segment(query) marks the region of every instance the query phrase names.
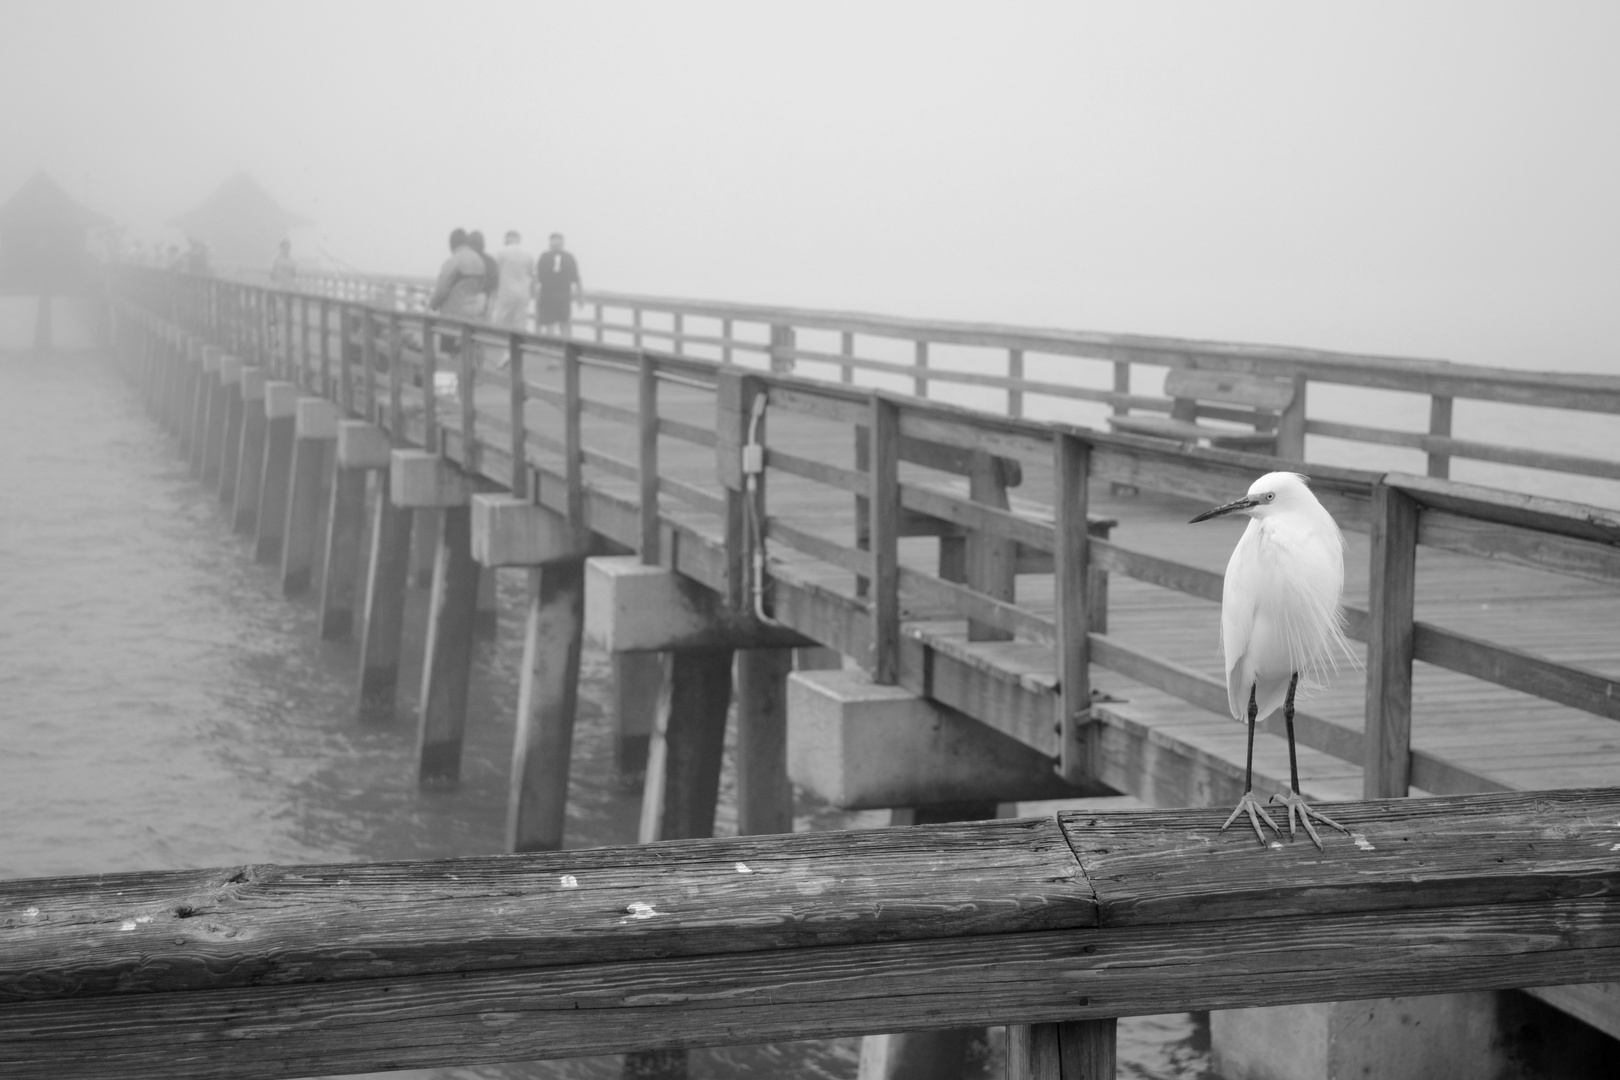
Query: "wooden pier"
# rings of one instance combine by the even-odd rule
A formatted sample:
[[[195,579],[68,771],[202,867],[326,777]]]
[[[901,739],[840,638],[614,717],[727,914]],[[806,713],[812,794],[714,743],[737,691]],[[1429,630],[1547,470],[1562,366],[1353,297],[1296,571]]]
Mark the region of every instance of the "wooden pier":
[[[1620,786],[1620,511],[1457,483],[1445,478],[1456,456],[1603,480],[1620,479],[1620,461],[1451,438],[1452,402],[1473,399],[1620,417],[1620,378],[1506,371],[1375,357],[603,295],[583,327],[595,340],[515,333],[425,313],[419,283],[311,277],[294,290],[127,268],[112,292],[117,356],[265,561],[280,560],[284,590],[319,589],[323,635],[362,637],[357,716],[392,720],[413,524],[434,521],[433,595],[417,734],[423,783],[456,782],[478,582],[498,568],[528,572],[530,593],[510,809],[512,851],[561,848],[579,647],[587,632],[620,658],[662,655],[660,706],[649,728],[643,842],[710,835],[727,708],[738,706],[742,832],[780,831],[790,780],[847,807],[893,807],[899,821],[993,816],[998,803],[1124,791],[1156,806],[1227,806],[1241,793],[1244,729],[1227,718],[1217,632],[1222,569],[1237,532],[1228,523],[1184,524],[1193,511],[1233,498],[1266,470],[1301,467],[1346,532],[1350,636],[1366,644],[1365,670],[1345,671],[1297,717],[1305,794],[1327,800]],[[1021,417],[1036,397],[1087,403],[1270,440],[1275,457]],[[1430,429],[1420,433],[1315,420],[1306,409],[1313,382],[1378,387],[1428,396]],[[1134,394],[1141,368],[1211,373],[1287,387],[1250,405]],[[1308,464],[1307,434],[1421,450],[1427,476]],[[1537,992],[1615,1035],[1620,1023],[1612,990],[1570,985]],[[1274,716],[1256,744],[1256,789],[1283,791],[1287,753]],[[1074,366],[1073,379],[1026,375],[1054,357]],[[1004,357],[1004,375],[965,361],[963,349]],[[952,388],[977,394],[984,409],[935,401]]]

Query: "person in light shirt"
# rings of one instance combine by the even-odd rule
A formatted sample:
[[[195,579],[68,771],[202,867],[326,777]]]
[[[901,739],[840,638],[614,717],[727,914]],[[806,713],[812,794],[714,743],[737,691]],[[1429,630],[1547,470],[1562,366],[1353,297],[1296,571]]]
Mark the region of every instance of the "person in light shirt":
[[[564,250],[564,236],[554,232],[549,239],[549,249],[539,259],[537,269],[539,292],[536,320],[540,331],[551,330],[566,336],[570,329],[570,301],[582,305],[582,284],[576,260],[572,254]]]
[[[498,268],[498,285],[492,314],[493,322],[517,331],[527,329],[529,303],[534,290],[534,260],[532,255],[523,248],[521,234],[514,229],[505,233],[505,244],[496,257]]]

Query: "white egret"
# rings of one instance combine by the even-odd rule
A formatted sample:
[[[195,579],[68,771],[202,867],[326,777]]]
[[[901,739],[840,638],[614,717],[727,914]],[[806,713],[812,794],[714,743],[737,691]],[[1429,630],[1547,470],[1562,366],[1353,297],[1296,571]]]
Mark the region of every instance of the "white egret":
[[[1299,792],[1294,723],[1296,689],[1317,689],[1341,653],[1356,663],[1343,631],[1342,597],[1344,540],[1336,522],[1308,488],[1305,476],[1290,472],[1270,472],[1254,482],[1244,497],[1196,516],[1193,523],[1236,512],[1251,518],[1227,565],[1222,602],[1222,639],[1231,715],[1248,724],[1248,751],[1244,795],[1222,827],[1222,832],[1245,811],[1262,845],[1266,842],[1259,820],[1263,819],[1280,835],[1278,826],[1251,793],[1254,734],[1258,720],[1283,706],[1289,747],[1291,791],[1285,798],[1290,837],[1295,836],[1295,814],[1319,850],[1322,845],[1311,819],[1348,833],[1346,828],[1307,804]]]

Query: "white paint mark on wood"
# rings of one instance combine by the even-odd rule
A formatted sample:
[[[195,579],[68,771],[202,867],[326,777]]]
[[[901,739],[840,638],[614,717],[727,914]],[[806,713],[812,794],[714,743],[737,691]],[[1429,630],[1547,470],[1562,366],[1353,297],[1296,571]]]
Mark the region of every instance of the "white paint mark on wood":
[[[737,873],[748,874],[753,872],[744,862],[737,862],[735,866]]]
[[[1275,850],[1279,850],[1283,848],[1283,846],[1279,841],[1273,840],[1268,845],[1268,847]]]
[[[38,918],[40,914],[38,907],[29,907],[23,912],[24,918]]]
[[[573,889],[578,887],[578,881],[576,876],[569,874],[567,875],[562,875],[559,882],[560,887],[566,889]]]
[[[1374,845],[1366,838],[1364,834],[1357,832],[1351,832],[1351,838],[1359,849],[1363,851],[1371,851],[1376,850]]]
[[[124,920],[120,927],[120,931],[132,931],[136,929],[138,925],[148,923],[152,921],[152,916],[141,916],[137,918]]]
[[[651,918],[659,913],[655,911],[654,906],[648,903],[637,901],[628,905],[626,909],[631,919],[641,920]],[[620,922],[629,922],[628,918]]]

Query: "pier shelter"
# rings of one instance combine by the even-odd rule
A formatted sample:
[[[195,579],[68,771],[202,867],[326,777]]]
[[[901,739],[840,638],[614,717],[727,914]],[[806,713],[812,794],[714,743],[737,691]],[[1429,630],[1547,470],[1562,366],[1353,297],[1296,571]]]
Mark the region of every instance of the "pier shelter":
[[[1322,800],[1620,787],[1620,638],[1603,630],[1620,624],[1620,510],[1450,480],[1452,459],[1486,460],[1598,484],[1620,479],[1613,440],[1580,455],[1452,436],[1454,402],[1564,410],[1577,421],[1620,417],[1620,380],[1289,350],[600,295],[585,338],[551,339],[426,314],[419,283],[315,277],[294,292],[131,269],[118,286],[119,349],[154,411],[202,461],[229,449],[235,405],[260,413],[256,439],[240,424],[238,460],[256,463],[259,519],[300,504],[296,422],[301,397],[337,405],[335,465],[363,479],[330,483],[326,566],[365,565],[369,581],[351,619],[364,633],[361,714],[392,715],[400,604],[415,521],[437,513],[429,653],[417,731],[424,782],[454,782],[477,568],[523,568],[531,582],[510,816],[514,852],[560,848],[579,643],[589,633],[619,657],[655,657],[660,702],[650,725],[641,839],[653,842],[710,834],[727,708],[737,704],[742,832],[779,832],[789,779],[843,805],[893,808],[896,822],[989,820],[1005,802],[1123,792],[1157,807],[1226,806],[1240,794],[1243,729],[1228,719],[1214,638],[1223,562],[1235,535],[1186,530],[1188,511],[1230,499],[1266,470],[1304,467],[1349,538],[1348,628],[1366,660],[1297,717],[1305,793]],[[1271,456],[1023,417],[1034,397],[1267,432]],[[1201,394],[1184,402],[1140,392],[1138,368],[1232,370],[1289,385],[1267,416]],[[1427,431],[1320,420],[1307,410],[1312,384],[1360,384],[1424,397]],[[1305,451],[1312,435],[1411,451],[1414,472],[1311,465]],[[1549,977],[1534,993],[1608,1032],[1620,1032],[1612,986]],[[1281,791],[1288,762],[1272,716],[1256,751],[1256,788]],[[1104,380],[1030,374],[1042,355],[1097,368]],[[1002,368],[952,366],[955,349],[991,350]],[[280,418],[290,450],[267,454],[263,426]],[[1309,850],[1278,844],[1278,860],[1310,860]],[[944,401],[951,389],[971,391],[975,408]],[[371,557],[354,550],[369,513]],[[384,478],[367,504],[365,472]]]
[[[107,218],[80,205],[44,171],[38,172],[0,208],[0,349],[87,348],[94,344],[101,306],[88,298],[100,288],[100,269],[89,251],[90,230],[110,223]]]

